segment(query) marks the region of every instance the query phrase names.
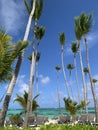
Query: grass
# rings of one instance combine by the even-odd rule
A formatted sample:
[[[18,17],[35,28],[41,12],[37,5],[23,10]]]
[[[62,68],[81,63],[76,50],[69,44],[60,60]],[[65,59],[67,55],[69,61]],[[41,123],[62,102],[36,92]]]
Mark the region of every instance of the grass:
[[[77,125],[71,126],[73,125],[68,125],[54,124],[51,124],[47,125],[42,125],[40,128],[40,130],[98,130],[98,126],[82,125]],[[0,130],[21,130],[19,128],[13,127],[7,127],[3,128],[0,128]],[[36,130],[36,128],[23,128],[23,130]]]

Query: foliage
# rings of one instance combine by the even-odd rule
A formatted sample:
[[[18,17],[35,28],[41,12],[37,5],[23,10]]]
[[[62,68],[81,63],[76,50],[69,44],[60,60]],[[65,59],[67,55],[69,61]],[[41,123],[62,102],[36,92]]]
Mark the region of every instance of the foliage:
[[[74,101],[69,98],[64,98],[65,108],[66,110],[70,112],[71,115],[76,115],[78,110],[80,110],[80,109],[85,107],[88,103],[84,102],[86,101],[81,101],[78,105],[78,103]]]
[[[41,26],[37,26],[36,36],[37,40],[41,40],[43,37],[45,33],[45,27]]]
[[[13,101],[15,102],[16,100],[21,106],[24,110],[25,113],[26,111],[26,109],[28,97],[28,94],[25,90],[24,93],[23,97],[17,94],[16,93],[17,98]],[[38,108],[36,107],[40,107],[39,106],[36,100],[35,99],[40,95],[37,95],[33,98],[32,103],[32,111],[34,111]]]
[[[97,125],[96,127],[87,125],[64,125],[54,124],[50,124],[48,125],[44,125],[40,127],[40,130],[97,130],[98,129]]]
[[[60,66],[56,66],[55,68],[58,72],[61,68]]]
[[[34,14],[33,19],[36,20],[37,19],[38,21],[42,13],[43,5],[43,0],[36,0],[36,5]]]
[[[28,42],[19,41],[17,44],[13,44],[11,43],[12,39],[13,38],[4,32],[2,30],[0,33],[0,82],[6,81],[11,79],[12,75],[13,68],[12,66],[14,62],[14,61],[21,52],[22,50],[28,46]]]
[[[63,47],[65,43],[65,36],[64,32],[61,32],[59,35],[60,43]]]
[[[77,42],[73,41],[71,47],[72,52],[75,54],[76,54],[78,50],[78,46]]]
[[[43,0],[36,0],[35,10],[33,18],[35,20],[36,18],[38,21],[42,13],[43,5]],[[25,5],[29,15],[30,15],[33,4],[33,0],[30,0],[30,3],[27,2],[27,0],[24,0]]]
[[[12,44],[10,43],[12,39],[12,37],[11,37],[7,34],[4,32],[0,32],[0,82],[6,81],[11,77],[12,71],[12,66],[11,66],[14,59],[11,58],[13,51]]]
[[[93,14],[91,13],[87,15],[83,12],[80,16],[80,27],[81,25],[82,34],[86,34],[90,31],[93,24]]]
[[[71,70],[75,68],[73,64],[68,64],[67,67],[68,70]]]
[[[82,36],[82,29],[81,31],[80,21],[79,17],[75,17],[74,19],[75,23],[75,33],[77,40],[81,40]]]
[[[15,46],[14,50],[13,51],[13,58],[15,58],[20,54],[22,53],[25,48],[29,45],[29,42],[25,41],[19,41]]]
[[[92,81],[93,83],[97,83],[98,81],[97,79],[93,78]]]
[[[66,125],[54,124],[50,124],[48,125],[44,125],[40,127],[40,130],[98,130],[98,126],[94,127],[96,126],[84,125],[77,125],[71,126],[73,125],[68,125],[64,124]],[[12,127],[7,127],[3,128],[0,128],[0,130],[20,130],[20,128]],[[36,130],[36,128],[31,128],[27,127],[29,128],[23,128],[23,130]]]
[[[83,69],[84,73],[89,73],[89,69],[86,67]]]
[[[17,114],[15,115],[11,115],[9,119],[13,125],[19,125],[19,124],[23,125],[23,120],[20,115],[21,114]]]
[[[81,39],[83,35],[88,33],[90,31],[93,24],[93,14],[91,13],[87,15],[84,13],[82,13],[79,18],[79,16],[78,16],[74,18],[75,24],[75,31],[76,37],[78,40],[82,40]]]

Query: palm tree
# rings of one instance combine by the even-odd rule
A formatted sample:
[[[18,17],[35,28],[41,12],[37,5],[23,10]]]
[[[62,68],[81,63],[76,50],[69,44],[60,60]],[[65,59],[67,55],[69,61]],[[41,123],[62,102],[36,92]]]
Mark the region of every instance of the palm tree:
[[[37,28],[37,23],[41,15],[43,7],[43,0],[38,1],[40,0],[36,0],[35,11],[34,12],[34,16],[32,17],[34,21],[34,35],[32,43],[32,49],[33,47],[32,52],[32,58],[30,59],[32,59],[31,63],[30,78],[29,92],[27,105],[27,109],[26,113],[25,118],[24,126],[27,126],[28,118],[28,114],[30,110],[32,113],[31,108],[30,106],[32,106],[32,101],[31,103],[32,99],[33,88],[34,78],[34,71],[35,65],[34,52],[35,54],[34,50],[35,52],[34,47],[34,41],[36,36]],[[28,12],[30,14],[31,9],[32,5],[32,3],[30,7],[29,5],[26,0],[25,0],[25,4]],[[31,4],[32,2],[32,0],[31,0]]]
[[[22,113],[26,113],[26,108],[27,104],[28,94],[25,90],[23,96],[21,96],[17,94],[16,93],[17,98],[13,101],[16,102],[18,102],[20,105],[24,110]],[[33,98],[32,103],[32,112],[34,112],[39,106],[35,99],[40,95],[37,95]]]
[[[78,51],[78,47],[77,42],[72,42],[72,44],[71,49],[74,55],[74,61],[75,73],[76,82],[78,93],[78,98],[80,104],[80,92],[78,80],[78,75],[77,71],[76,58],[76,54]]]
[[[37,55],[38,48],[38,44],[39,46],[40,41],[43,37],[45,33],[45,28],[41,26],[39,26],[35,29],[37,29],[35,33],[34,34],[34,40],[36,37],[38,41],[37,45],[37,49],[35,50],[33,49],[32,54],[32,59],[31,57],[32,61],[31,59],[31,65],[30,78],[29,92],[27,105],[27,109],[26,113],[25,118],[24,126],[27,126],[28,120],[28,113],[31,112],[32,114],[32,108],[31,110],[32,102],[30,104],[30,101],[32,101],[33,90],[34,78],[35,63],[36,60],[34,56],[35,52]],[[35,47],[33,45],[32,44],[33,48]]]
[[[74,65],[72,64],[68,64],[67,67],[68,71],[69,69],[69,74],[70,84],[71,92],[73,100],[74,100],[74,97],[72,88],[72,84],[71,73],[72,69],[74,69]]]
[[[73,116],[77,114],[77,111],[85,107],[87,104],[85,101],[80,101],[82,102],[78,103],[74,101],[69,98],[64,98],[65,108],[68,112],[71,112],[69,113]]]
[[[4,101],[3,106],[1,111],[0,122],[0,126],[3,127],[4,126],[4,122],[6,115],[6,113],[8,109],[9,104],[13,90],[18,76],[19,72],[23,57],[24,52],[22,52],[19,56],[17,61],[13,76],[12,77],[11,81],[8,87],[8,88]],[[26,31],[25,32],[23,41],[27,41],[29,33],[32,20],[33,14],[34,16],[35,6],[36,0],[33,0],[32,3],[32,10],[31,8],[30,13],[28,21],[26,28]]]
[[[89,78],[90,80],[92,93],[94,101],[95,111],[96,118],[96,122],[98,122],[98,109],[96,95],[95,93],[93,84],[92,79],[92,75],[90,67],[89,59],[88,48],[88,42],[86,37],[86,33],[87,35],[91,29],[91,28],[93,24],[93,17],[92,13],[91,13],[87,15],[84,13],[83,12],[80,16],[80,24],[82,32],[82,35],[84,38],[86,49],[86,61],[89,72],[88,75],[89,73]]]
[[[82,33],[80,23],[79,17],[75,17],[74,21],[75,19],[75,34],[78,41],[78,48],[80,61],[80,64],[82,76],[82,80],[84,93],[84,99],[86,102],[86,88],[84,75],[83,68],[82,56],[81,52],[80,41],[82,37]]]
[[[65,84],[67,91],[68,97],[70,97],[69,88],[68,89],[68,84],[65,71],[64,64],[64,50],[65,40],[65,36],[64,32],[61,32],[59,36],[60,43],[62,47],[61,50],[61,55],[62,69],[63,73],[65,82]]]
[[[85,74],[86,82],[86,98],[88,102],[88,92],[87,79],[87,75],[89,72],[88,68],[85,67],[83,70]],[[86,107],[86,113],[88,113],[88,107]]]
[[[58,101],[59,111],[61,115],[61,109],[60,98],[60,94],[59,81],[59,77],[58,73],[61,68],[58,66],[55,67],[57,74],[57,89],[58,97]]]

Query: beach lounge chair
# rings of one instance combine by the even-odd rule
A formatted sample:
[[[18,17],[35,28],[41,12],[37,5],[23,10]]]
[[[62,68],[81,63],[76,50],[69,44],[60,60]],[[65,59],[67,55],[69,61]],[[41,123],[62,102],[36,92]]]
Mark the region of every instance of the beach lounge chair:
[[[43,125],[44,124],[46,119],[45,118],[44,116],[37,116],[36,119],[36,126]]]
[[[95,115],[93,114],[88,114],[88,123],[89,125],[93,125],[96,124],[95,121]]]
[[[82,114],[79,119],[78,123],[81,124],[87,124],[88,122],[88,114]]]
[[[28,125],[29,127],[36,126],[36,121],[34,116],[29,116],[28,119]]]
[[[73,116],[72,115],[71,123],[77,124],[79,120],[79,116],[77,115]]]
[[[71,117],[67,115],[65,116],[66,115],[61,115],[59,118],[58,124],[59,122],[59,124],[70,123],[71,119]]]

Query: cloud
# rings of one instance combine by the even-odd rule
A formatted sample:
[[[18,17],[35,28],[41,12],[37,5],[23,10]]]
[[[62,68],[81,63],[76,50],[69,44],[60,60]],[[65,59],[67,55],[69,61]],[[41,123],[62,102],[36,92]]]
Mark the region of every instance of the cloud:
[[[46,85],[47,84],[50,82],[50,78],[48,76],[44,77],[45,76],[41,75],[39,77],[42,84]]]
[[[19,89],[19,92],[23,94],[25,89],[25,91],[28,91],[28,85],[25,80],[25,75],[20,75],[18,78],[16,86],[17,85]]]
[[[0,0],[0,6],[1,4],[0,11],[0,18],[1,16],[0,21],[0,26],[4,26],[8,33],[17,33],[20,29],[20,28],[24,27],[21,25],[24,23],[25,13],[25,8],[23,2],[24,1],[12,0],[7,1],[9,0]]]

